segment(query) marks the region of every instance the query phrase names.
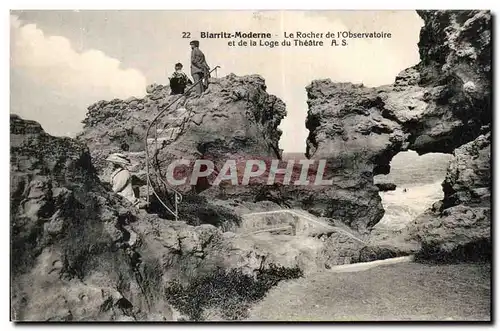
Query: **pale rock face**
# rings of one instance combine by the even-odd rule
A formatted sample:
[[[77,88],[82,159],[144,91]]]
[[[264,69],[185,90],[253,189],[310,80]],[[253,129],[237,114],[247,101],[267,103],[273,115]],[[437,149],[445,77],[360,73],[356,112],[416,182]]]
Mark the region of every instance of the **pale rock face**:
[[[463,86],[464,91],[467,93],[472,93],[476,91],[476,85],[471,81],[467,81]]]

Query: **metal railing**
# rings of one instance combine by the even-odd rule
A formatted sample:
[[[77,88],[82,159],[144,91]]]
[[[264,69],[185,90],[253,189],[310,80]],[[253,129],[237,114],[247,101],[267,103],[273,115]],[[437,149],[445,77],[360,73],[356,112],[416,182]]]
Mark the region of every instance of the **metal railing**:
[[[154,144],[156,153],[158,149],[157,142],[157,138],[158,119],[173,105],[183,97],[184,97],[186,93],[193,89],[197,85],[202,83],[203,79],[196,82],[185,91],[184,93],[168,104],[158,113],[150,123],[147,129],[145,137],[146,172],[147,186],[147,205],[150,206],[150,188],[153,194],[163,207],[174,216],[176,221],[178,220],[178,206],[182,201],[183,195],[165,181],[155,167],[152,168],[157,180],[161,181],[163,185],[174,193],[174,210],[171,209],[162,199],[156,191],[154,187],[151,183],[150,158],[148,147],[148,140],[150,131],[153,126],[155,127]],[[210,71],[209,74],[221,67],[217,66]],[[182,126],[189,117],[190,111],[187,118],[183,120]]]

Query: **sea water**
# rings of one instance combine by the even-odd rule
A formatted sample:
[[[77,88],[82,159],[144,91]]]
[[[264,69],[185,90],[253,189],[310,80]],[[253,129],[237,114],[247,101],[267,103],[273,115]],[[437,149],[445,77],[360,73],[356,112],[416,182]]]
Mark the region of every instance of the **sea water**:
[[[400,229],[410,222],[427,209],[431,207],[433,203],[443,198],[442,183],[445,177],[447,167],[452,156],[448,154],[433,153],[420,156],[414,151],[398,153],[391,162],[391,169],[390,174],[377,176],[375,178],[375,183],[382,182],[396,183],[397,187],[395,191],[379,192],[385,212],[383,219],[375,226],[378,228]]]

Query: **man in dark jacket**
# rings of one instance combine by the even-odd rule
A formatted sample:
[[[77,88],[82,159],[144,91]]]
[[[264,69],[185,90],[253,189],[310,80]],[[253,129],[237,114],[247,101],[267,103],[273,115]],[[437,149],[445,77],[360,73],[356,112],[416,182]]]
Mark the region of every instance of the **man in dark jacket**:
[[[202,82],[196,85],[195,89],[197,94],[201,94],[208,86],[208,81],[210,68],[206,62],[205,57],[203,53],[199,48],[199,41],[194,40],[190,42],[192,51],[191,54],[191,74],[193,78],[195,84],[201,80]]]
[[[171,77],[169,77],[171,91],[171,95],[183,94],[187,85],[192,83],[187,76],[182,70],[182,66],[183,67],[181,63],[177,63],[176,65],[175,63],[175,70]]]

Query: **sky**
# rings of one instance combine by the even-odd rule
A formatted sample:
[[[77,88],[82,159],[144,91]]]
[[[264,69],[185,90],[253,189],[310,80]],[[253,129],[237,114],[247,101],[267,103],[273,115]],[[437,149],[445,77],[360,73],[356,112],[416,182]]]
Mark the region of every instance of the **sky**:
[[[151,83],[166,84],[176,62],[182,62],[188,75],[190,55],[189,39],[182,38],[182,32],[190,32],[193,40],[197,38],[211,68],[219,64],[218,77],[233,73],[238,75],[259,74],[266,80],[267,91],[285,101],[288,114],[279,127],[284,131],[279,145],[286,152],[305,152],[308,131],[305,127],[307,108],[305,87],[314,79],[330,78],[332,81],[362,83],[368,86],[391,84],[400,71],[419,62],[418,46],[419,32],[423,22],[414,11],[150,11],[11,11],[10,19],[11,33],[11,65],[10,69],[11,111],[25,118],[38,121],[49,134],[74,137],[80,130],[89,105],[103,99],[144,97],[146,86]],[[392,39],[351,39],[347,47],[278,47],[274,48],[256,47],[229,47],[227,39],[199,39],[201,31],[216,32],[224,31],[267,32],[278,35],[276,39],[281,40],[283,33],[344,31],[363,32],[391,32]]]

